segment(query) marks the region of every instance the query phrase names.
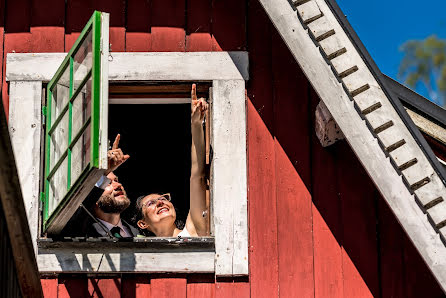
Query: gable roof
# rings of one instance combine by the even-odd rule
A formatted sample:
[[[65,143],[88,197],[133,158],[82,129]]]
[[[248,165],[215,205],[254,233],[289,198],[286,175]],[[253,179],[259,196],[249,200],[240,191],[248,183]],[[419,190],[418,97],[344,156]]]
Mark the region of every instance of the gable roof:
[[[327,107],[344,134],[346,139],[378,189],[443,289],[446,293],[446,174],[436,157],[394,93],[390,92],[383,76],[334,0],[260,0],[271,20],[316,92]]]

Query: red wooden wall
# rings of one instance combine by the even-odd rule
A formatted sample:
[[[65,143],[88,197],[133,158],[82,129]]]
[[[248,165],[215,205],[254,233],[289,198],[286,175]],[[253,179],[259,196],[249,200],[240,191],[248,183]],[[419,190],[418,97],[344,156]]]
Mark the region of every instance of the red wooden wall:
[[[279,297],[442,297],[443,293],[346,143],[342,141],[328,148],[322,148],[314,134],[314,110],[319,100],[264,12],[257,0],[43,0],[0,0],[0,58],[2,62],[2,93],[6,110],[8,106],[8,85],[4,80],[5,57],[8,52],[67,52],[94,9],[111,12],[111,37],[112,51],[211,51],[248,50],[250,57],[250,79],[248,83],[248,117],[249,233],[250,271],[249,278],[215,280],[212,275],[124,275],[93,278],[82,275],[63,275],[41,279],[46,297]]]

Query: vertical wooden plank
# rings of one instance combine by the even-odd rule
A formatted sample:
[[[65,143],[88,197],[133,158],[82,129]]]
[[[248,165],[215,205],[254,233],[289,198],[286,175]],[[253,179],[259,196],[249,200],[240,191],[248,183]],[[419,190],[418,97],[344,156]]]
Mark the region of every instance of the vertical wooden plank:
[[[213,50],[216,51],[237,51],[246,49],[246,13],[247,9],[246,5],[247,1],[233,0],[212,0],[212,28]]]
[[[37,53],[42,52],[64,52],[64,27],[31,27],[31,52]]]
[[[6,8],[5,13],[5,31],[9,33],[29,32],[31,23],[31,11],[30,0],[17,0],[13,1],[8,1],[8,5],[5,6],[5,1],[2,1],[2,6],[5,7]],[[4,11],[2,8],[2,12]]]
[[[122,294],[122,298],[151,298],[150,284],[150,280],[149,275],[126,275],[121,278],[122,286],[121,284]]]
[[[233,297],[243,298],[247,298],[251,297],[250,292],[250,287],[249,282],[241,281],[236,281],[233,285]]]
[[[215,279],[213,275],[203,275],[200,274],[196,275],[189,275],[187,278],[187,298],[215,298],[215,285],[214,281]]]
[[[229,281],[221,281],[216,283],[215,286],[215,297],[217,298],[234,297],[241,298],[256,297],[250,295],[250,286],[248,282],[242,281],[233,281],[227,280]],[[260,297],[269,297],[265,295],[260,295],[262,296],[257,296]]]
[[[186,18],[187,22],[186,27],[186,51],[212,51],[211,21],[211,8],[212,0],[187,0],[186,3],[187,10],[186,12],[187,14]]]
[[[58,282],[57,278],[49,278],[47,279],[41,279],[41,283],[43,292],[45,298],[49,298],[58,297],[57,295],[58,291]]]
[[[5,31],[9,33],[4,35],[3,53],[3,57],[6,57],[7,53],[14,52],[30,52],[31,48],[30,30],[31,18],[31,9],[29,0],[20,0],[16,1],[10,1],[6,7],[4,1],[1,2],[1,12],[5,14],[4,27]],[[2,78],[2,97],[4,108],[6,115],[9,115],[9,103],[8,86],[3,75]],[[2,73],[5,74],[5,65],[3,62]],[[4,33],[2,29],[2,38]]]
[[[134,0],[127,2],[127,12],[126,45],[126,51],[131,52],[146,52],[150,50],[151,46],[151,32],[150,34],[151,21],[150,2],[147,0]]]
[[[186,278],[174,277],[170,277],[166,278],[151,278],[151,297],[156,298],[185,298],[187,289],[186,284]]]
[[[42,123],[41,114],[41,106],[42,82],[38,81],[18,81],[10,83],[10,93],[16,100],[11,103],[11,108],[9,118],[9,127],[11,140],[17,165],[21,188],[32,239],[35,252],[37,252],[37,244],[35,240],[38,236],[39,196],[40,154],[40,148],[32,144],[40,144]]]
[[[85,25],[91,16],[94,10],[93,7],[93,0],[66,0],[66,10],[65,33],[65,52],[69,51]]]
[[[344,297],[343,284],[342,259],[342,228],[341,205],[337,191],[336,172],[336,151],[333,146],[323,148],[315,134],[314,125],[315,117],[314,113],[320,99],[311,87],[310,93],[311,101],[311,131],[308,131],[312,138],[312,152],[311,156],[312,172],[312,186],[313,212],[314,265],[315,297]]]
[[[108,297],[112,298],[117,297],[121,297],[121,278],[88,278],[88,292],[91,297],[99,297],[97,298]]]
[[[31,0],[32,17],[31,24],[31,47],[30,51],[35,53],[44,52],[64,52],[64,34],[65,2],[54,0]]]
[[[381,291],[382,297],[406,297],[405,272],[404,256],[403,251],[403,232],[391,210],[383,198],[377,193],[378,201],[378,227],[380,263],[381,271],[380,277],[381,285]]]
[[[248,274],[248,244],[246,240],[248,236],[247,209],[246,145],[246,127],[238,123],[246,123],[245,106],[245,80],[213,80],[213,87],[212,130],[211,135],[220,137],[212,139],[214,151],[212,164],[213,182],[212,188],[213,202],[213,218],[215,233],[220,236],[216,238],[215,247],[216,252],[215,271],[217,276],[222,276]]]
[[[247,121],[248,137],[248,179],[249,227],[250,275],[251,297],[277,297],[279,292],[278,281],[278,266],[277,229],[276,190],[273,126],[273,96],[271,62],[271,34],[272,26],[263,9],[257,1],[252,1],[249,6],[248,31],[248,43],[250,50],[250,78],[248,85]]]
[[[311,183],[310,174],[310,146],[308,133],[310,124],[308,112],[309,99],[306,79],[278,34],[275,31],[272,35],[272,69],[274,80],[274,121],[275,141],[277,217],[279,264],[279,292],[281,297],[314,297],[313,254],[312,213],[312,204],[310,192]]]
[[[68,276],[64,277],[63,276],[59,278],[58,291],[58,296],[52,296],[55,297],[61,298],[80,297],[84,297],[88,296],[88,281],[86,275],[80,275],[82,276],[72,277]]]
[[[378,258],[376,232],[376,223],[377,219],[376,214],[375,187],[347,143],[341,141],[337,146],[338,157],[337,176],[338,184],[342,207],[343,227],[343,265],[344,287],[344,295],[348,297],[375,297],[379,296],[379,281]]]
[[[7,54],[12,52],[19,53],[27,53],[32,52],[32,40],[31,33],[8,33],[4,35],[4,57],[7,57]],[[2,97],[4,105],[5,112],[9,115],[9,101],[8,84],[5,79],[5,76],[3,76],[2,93]],[[3,63],[3,74],[5,73],[6,63]]]
[[[32,49],[33,52],[64,52],[64,28],[65,4],[63,1],[53,0],[31,0],[32,17],[31,21]]]
[[[125,51],[125,1],[121,0],[116,1],[98,0],[67,0],[65,38],[65,51],[69,51],[91,16],[94,10],[110,13],[110,38],[111,50],[115,52],[121,52]]]
[[[152,13],[151,20],[152,18],[151,36],[152,40],[151,51],[164,51],[168,52],[173,51],[185,51],[185,0],[176,1],[174,0],[165,0],[163,1],[152,1]]]
[[[215,285],[215,297],[217,298],[230,297],[234,297],[233,288],[233,282],[217,282]]]
[[[121,52],[125,51],[125,1],[121,0],[114,1],[100,0],[67,0],[65,38],[65,51],[69,51],[72,46],[92,14],[94,10],[97,10],[110,13],[110,42],[112,51],[117,52]]]
[[[93,0],[93,9],[96,10],[109,13],[110,15],[109,41],[110,45],[110,52],[125,52],[125,13],[126,9],[125,0],[116,0],[112,1],[108,0]]]

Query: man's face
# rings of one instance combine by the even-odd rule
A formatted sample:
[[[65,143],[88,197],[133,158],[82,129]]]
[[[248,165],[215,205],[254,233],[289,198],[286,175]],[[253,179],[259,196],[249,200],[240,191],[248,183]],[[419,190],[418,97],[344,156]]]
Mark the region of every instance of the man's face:
[[[123,186],[120,182],[119,184],[118,177],[112,172],[107,175],[107,178],[111,180],[111,184],[107,186],[101,196],[97,202],[98,207],[105,213],[121,213],[130,205],[130,201],[127,196]]]

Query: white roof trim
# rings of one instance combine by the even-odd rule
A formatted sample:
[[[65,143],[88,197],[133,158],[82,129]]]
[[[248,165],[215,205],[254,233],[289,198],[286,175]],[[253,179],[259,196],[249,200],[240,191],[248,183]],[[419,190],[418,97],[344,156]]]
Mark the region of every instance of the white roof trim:
[[[248,80],[248,52],[238,51],[232,52],[144,52],[140,53],[132,52],[112,52],[109,56],[109,81],[129,81],[154,80],[162,81],[167,80],[190,81],[232,80],[236,79],[243,80]],[[65,57],[67,53],[7,53],[6,81],[38,81],[49,82]]]
[[[293,7],[288,0],[260,0],[268,15],[317,93],[324,102],[344,134],[348,142],[425,261],[444,291],[446,291],[446,247],[440,238],[440,233],[446,238],[446,227],[441,228],[446,220],[446,197],[446,188],[396,111],[356,49],[324,0],[309,0],[293,1],[297,7]]]

